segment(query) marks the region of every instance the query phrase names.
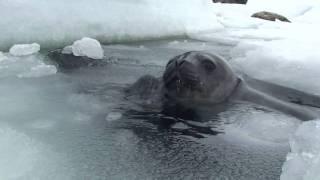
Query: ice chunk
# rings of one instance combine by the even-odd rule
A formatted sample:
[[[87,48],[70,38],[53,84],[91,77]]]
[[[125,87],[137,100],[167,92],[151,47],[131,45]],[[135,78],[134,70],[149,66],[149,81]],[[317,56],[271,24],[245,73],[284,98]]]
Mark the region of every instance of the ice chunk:
[[[36,53],[40,51],[40,45],[36,43],[31,43],[33,44],[18,44],[11,47],[9,51],[11,55],[16,56],[23,56],[30,55]]]
[[[122,118],[122,114],[118,112],[111,112],[107,115],[106,120],[112,122],[110,121],[114,121],[118,120]]]
[[[187,124],[181,123],[176,123],[171,127],[174,129],[187,130],[185,129],[191,128],[186,125]]]
[[[319,179],[320,175],[319,168],[320,170],[320,120],[316,120],[318,121],[313,121],[305,122],[301,125],[300,125],[295,134],[290,141],[291,152],[287,155],[287,159],[282,168],[281,180],[314,180]]]
[[[85,37],[80,40],[75,41],[71,47],[72,51],[72,53],[76,56],[84,56],[95,59],[102,59],[103,57],[103,53],[104,53],[99,41],[96,40],[91,38],[90,38]],[[67,53],[70,48],[67,46],[64,50]]]

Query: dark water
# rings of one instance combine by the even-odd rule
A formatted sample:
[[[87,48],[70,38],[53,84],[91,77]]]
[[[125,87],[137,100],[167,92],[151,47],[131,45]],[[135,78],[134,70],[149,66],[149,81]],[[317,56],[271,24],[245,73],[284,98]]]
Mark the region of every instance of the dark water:
[[[277,117],[291,119],[275,112],[262,109],[251,104],[241,103],[229,104],[225,111],[218,114],[210,113],[210,108],[200,111],[202,122],[179,121],[169,128],[160,123],[165,117],[157,110],[147,110],[134,103],[128,101],[124,98],[123,89],[143,75],[148,74],[160,76],[167,61],[172,57],[189,50],[205,50],[218,53],[226,58],[230,58],[228,54],[231,46],[226,44],[211,44],[200,42],[179,40],[179,42],[162,41],[158,42],[144,42],[132,44],[105,46],[105,55],[113,61],[108,65],[103,67],[92,67],[58,74],[53,76],[27,80],[9,79],[2,81],[3,85],[0,91],[12,99],[3,99],[1,103],[7,105],[0,114],[4,118],[2,134],[7,135],[9,139],[17,141],[12,146],[21,149],[18,158],[15,153],[5,152],[13,164],[10,171],[22,172],[12,179],[147,179],[201,179],[224,180],[279,180],[282,164],[289,149],[286,140],[280,142],[255,136],[254,131],[250,135],[246,134],[245,122],[259,118]],[[208,128],[217,134],[200,131],[192,126]],[[15,90],[4,89],[9,86]],[[267,129],[271,135],[273,129]],[[237,125],[237,121],[245,123]]]

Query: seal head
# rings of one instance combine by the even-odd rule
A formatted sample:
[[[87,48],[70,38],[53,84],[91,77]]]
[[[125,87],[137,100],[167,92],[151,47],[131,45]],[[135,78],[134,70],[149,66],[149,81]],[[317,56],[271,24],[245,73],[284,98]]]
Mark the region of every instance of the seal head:
[[[163,77],[164,87],[166,96],[181,102],[200,103],[212,103],[217,104],[226,101],[231,95],[236,88],[239,81],[239,79],[225,60],[218,56],[204,52],[192,51],[175,57],[168,62]]]

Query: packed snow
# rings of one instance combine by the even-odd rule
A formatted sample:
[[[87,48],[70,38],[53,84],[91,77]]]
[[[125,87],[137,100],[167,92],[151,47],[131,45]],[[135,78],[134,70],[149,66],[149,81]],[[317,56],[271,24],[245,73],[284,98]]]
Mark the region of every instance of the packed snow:
[[[72,54],[75,56],[83,56],[88,57],[94,59],[102,59],[104,55],[104,52],[99,41],[96,40],[91,38],[90,38],[85,37],[80,40],[75,41],[71,46],[66,46],[62,51],[62,53],[67,54]]]

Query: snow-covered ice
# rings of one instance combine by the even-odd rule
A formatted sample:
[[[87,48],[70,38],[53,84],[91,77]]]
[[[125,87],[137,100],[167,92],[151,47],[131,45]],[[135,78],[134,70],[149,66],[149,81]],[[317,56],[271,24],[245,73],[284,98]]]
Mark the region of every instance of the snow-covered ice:
[[[62,53],[68,54],[72,54],[71,53],[76,56],[83,56],[88,57],[94,59],[102,59],[104,55],[104,52],[101,46],[100,42],[94,39],[86,37],[85,37],[80,40],[75,41],[71,46],[67,46],[63,49]]]
[[[11,47],[9,51],[11,55],[16,56],[23,56],[30,55],[36,53],[40,51],[40,45],[36,43],[31,43],[33,44],[17,44]]]

